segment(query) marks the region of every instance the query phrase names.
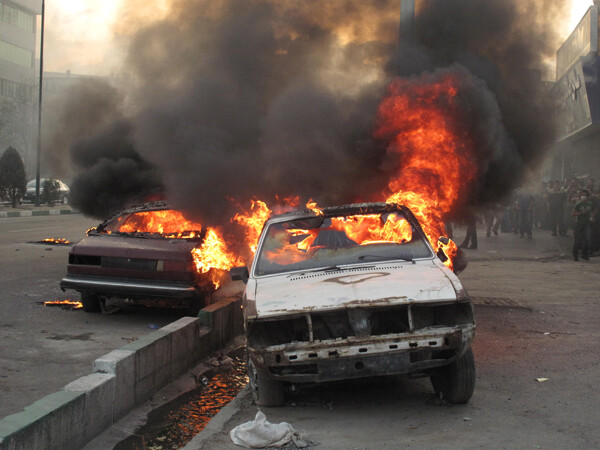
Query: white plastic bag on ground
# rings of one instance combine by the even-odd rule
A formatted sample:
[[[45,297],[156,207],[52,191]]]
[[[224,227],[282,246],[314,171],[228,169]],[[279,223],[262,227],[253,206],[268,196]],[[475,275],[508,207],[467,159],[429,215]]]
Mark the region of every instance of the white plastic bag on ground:
[[[240,425],[231,430],[230,436],[234,444],[248,448],[280,447],[293,441],[297,448],[304,448],[308,444],[302,440],[299,435],[289,423],[283,422],[276,424],[268,422],[263,412],[259,410],[256,415],[255,419]]]

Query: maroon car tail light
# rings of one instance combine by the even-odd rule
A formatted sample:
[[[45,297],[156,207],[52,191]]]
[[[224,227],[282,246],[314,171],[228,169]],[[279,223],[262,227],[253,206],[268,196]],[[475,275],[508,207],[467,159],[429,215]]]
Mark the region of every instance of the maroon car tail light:
[[[180,261],[162,260],[158,260],[157,271],[174,272],[195,272],[195,267],[192,261]]]

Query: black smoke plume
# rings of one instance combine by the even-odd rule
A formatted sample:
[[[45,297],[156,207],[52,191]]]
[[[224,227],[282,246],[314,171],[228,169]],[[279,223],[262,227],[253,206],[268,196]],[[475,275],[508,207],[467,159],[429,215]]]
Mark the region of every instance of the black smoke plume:
[[[387,0],[270,1],[266,0],[174,0],[165,19],[147,25],[128,21],[127,27],[134,27],[127,66],[138,86],[128,93],[134,107],[125,124],[120,120],[96,135],[79,141],[71,150],[77,165],[84,168],[73,188],[73,204],[96,217],[163,189],[168,201],[191,216],[212,223],[223,223],[233,215],[233,203],[245,203],[255,195],[268,202],[276,195],[311,197],[323,204],[342,203],[371,198],[385,187],[390,163],[386,160],[385,145],[372,139],[375,114],[386,85],[394,76],[413,76],[458,64],[482,82],[485,100],[474,99],[475,103],[495,99],[498,103],[485,110],[498,111],[499,122],[490,131],[504,130],[496,138],[484,165],[470,202],[477,203],[500,197],[520,181],[526,166],[536,162],[553,138],[551,121],[546,119],[539,74],[557,42],[551,32],[554,15],[561,11],[562,2],[538,1],[427,0],[418,4],[414,45],[398,47],[399,1]],[[486,136],[481,142],[489,142],[495,136]]]
[[[449,2],[441,0],[422,0],[416,17],[414,42],[400,45],[388,64],[389,72],[398,76],[408,77],[450,66],[466,68],[470,74],[482,81],[475,92],[470,92],[463,108],[473,122],[465,124],[465,129],[474,131],[473,138],[478,145],[480,176],[477,185],[473,186],[470,203],[476,205],[500,200],[522,183],[527,170],[534,168],[554,141],[555,127],[552,110],[553,103],[548,86],[542,79],[542,73],[557,49],[556,26],[566,13],[566,3],[546,0],[533,2],[503,1],[457,0]],[[478,111],[490,111],[482,115],[472,113]]]
[[[44,94],[44,101],[43,132],[42,139],[44,150],[42,154],[44,158],[42,166],[55,177],[70,181],[73,168],[73,162],[69,154],[69,149],[79,138],[92,136],[113,122],[122,109],[122,95],[104,79],[97,77],[85,77],[73,82],[64,83],[63,89],[49,89]],[[70,81],[67,76],[54,84],[60,86],[60,81]]]
[[[133,145],[131,137],[131,126],[129,122],[123,119],[110,125],[104,133],[99,133],[89,138],[81,139],[71,147],[71,155],[73,162],[82,169],[71,186],[71,203],[79,208],[83,214],[100,219],[106,218],[126,205],[161,194],[163,189],[161,179],[157,170],[154,166],[140,157]]]

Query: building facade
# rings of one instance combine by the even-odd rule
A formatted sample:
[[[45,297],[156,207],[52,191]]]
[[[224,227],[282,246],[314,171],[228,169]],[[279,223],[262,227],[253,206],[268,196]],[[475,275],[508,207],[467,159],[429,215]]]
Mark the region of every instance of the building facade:
[[[10,146],[15,147],[23,158],[28,175],[35,173],[36,137],[35,121],[38,78],[36,71],[37,19],[41,12],[42,0],[0,0],[0,153]]]
[[[551,175],[553,179],[574,177],[583,178],[587,177],[600,178],[600,80],[599,33],[600,23],[599,11],[600,1],[594,1],[595,5],[590,7],[573,32],[557,51],[556,64],[556,82],[554,88],[554,95],[557,100],[558,128],[557,143],[555,147]]]

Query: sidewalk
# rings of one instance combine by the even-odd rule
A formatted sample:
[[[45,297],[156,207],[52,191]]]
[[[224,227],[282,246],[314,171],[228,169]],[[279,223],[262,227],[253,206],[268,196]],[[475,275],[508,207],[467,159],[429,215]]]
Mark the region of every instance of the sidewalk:
[[[572,259],[573,231],[569,230],[567,236],[552,236],[550,230],[536,228],[532,229],[532,238],[525,237],[521,238],[518,234],[500,232],[497,236],[493,235],[486,237],[484,224],[477,227],[478,249],[463,249],[468,261],[511,260],[531,261],[557,259]],[[462,242],[466,233],[466,227],[454,227],[454,240],[458,245]]]
[[[23,204],[19,205],[15,208],[13,208],[8,204],[3,201],[0,205],[0,218],[30,217],[37,216],[62,215],[73,214],[79,214],[79,211],[75,210],[68,204],[58,204],[51,207],[46,205],[36,206],[32,204]]]

